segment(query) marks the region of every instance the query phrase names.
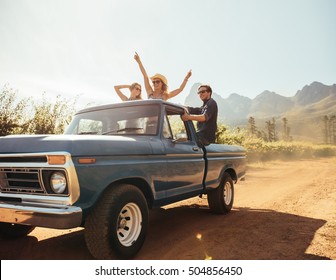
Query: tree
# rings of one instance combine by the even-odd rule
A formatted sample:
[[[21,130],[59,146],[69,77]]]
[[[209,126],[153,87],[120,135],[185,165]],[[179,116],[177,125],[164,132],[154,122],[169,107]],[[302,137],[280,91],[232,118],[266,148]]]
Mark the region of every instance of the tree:
[[[18,134],[25,133],[28,124],[26,111],[27,111],[29,99],[17,100],[17,92],[5,85],[0,94],[0,136],[3,136],[11,134]]]
[[[217,127],[215,140],[215,143],[220,143],[226,140],[222,140],[223,137],[224,139],[224,136],[227,130],[227,127],[225,125],[221,124],[220,123]]]
[[[219,123],[217,127],[215,144],[216,143],[221,144],[238,145],[242,145],[246,137],[246,131],[238,127],[237,128],[232,130],[228,128],[228,127],[221,123]]]
[[[332,115],[331,117],[330,115],[329,122],[329,127],[330,143],[332,144],[336,144],[336,115]]]
[[[323,119],[324,123],[324,141],[327,145],[329,142],[329,127],[328,122],[329,124],[329,119],[327,115],[325,115]]]
[[[43,93],[43,100],[39,103],[33,103],[34,115],[30,122],[28,132],[32,134],[62,134],[66,125],[70,122],[71,118],[74,113],[74,106],[75,100],[73,100],[71,104],[70,100],[62,100],[61,96],[59,95],[56,96],[56,101],[54,104],[49,102]]]
[[[266,126],[268,138],[267,140],[270,142],[272,142],[277,141],[276,128],[275,122],[275,118],[272,118],[272,120],[266,121]]]
[[[256,136],[257,134],[257,129],[254,117],[251,116],[248,121],[249,127],[249,132],[251,136]]]
[[[327,144],[336,144],[336,115],[332,115],[328,117],[326,114],[323,118],[324,126],[323,132],[324,134],[324,142]]]
[[[288,127],[288,121],[286,117],[285,117],[282,119],[283,123],[283,130],[282,135],[284,136],[282,136],[284,141],[291,141],[292,139],[292,137],[290,135],[290,127]]]

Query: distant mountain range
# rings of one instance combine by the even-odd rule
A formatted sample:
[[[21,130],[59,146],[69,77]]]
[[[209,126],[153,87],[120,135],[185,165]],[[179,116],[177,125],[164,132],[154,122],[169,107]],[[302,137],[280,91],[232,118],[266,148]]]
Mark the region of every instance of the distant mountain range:
[[[322,142],[323,136],[322,128],[323,126],[323,117],[326,115],[336,115],[336,84],[329,86],[318,82],[314,82],[309,85],[306,85],[292,97],[286,97],[271,91],[266,90],[258,95],[253,100],[233,92],[229,97],[224,98],[214,92],[212,97],[217,101],[219,112],[219,121],[230,126],[238,126],[243,127],[247,126],[248,120],[251,116],[255,118],[258,127],[261,131],[265,129],[265,121],[275,118],[279,129],[282,124],[281,119],[285,117],[288,119],[288,124],[291,129],[291,134],[295,140],[307,140],[315,142]],[[200,106],[201,102],[196,93],[197,89],[200,84],[196,83],[192,87],[184,103],[189,106]]]

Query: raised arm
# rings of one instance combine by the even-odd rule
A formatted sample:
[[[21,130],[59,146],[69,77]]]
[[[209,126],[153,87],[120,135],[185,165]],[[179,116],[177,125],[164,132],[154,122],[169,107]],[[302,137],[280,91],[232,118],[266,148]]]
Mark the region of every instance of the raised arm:
[[[141,72],[143,74],[145,87],[146,91],[148,96],[152,94],[153,92],[153,88],[151,87],[148,75],[145,69],[137,52],[135,52],[134,58],[138,64]]]
[[[189,78],[190,78],[192,74],[192,70],[189,70],[187,74],[179,88],[172,91],[168,94],[168,98],[166,99],[169,99],[177,95],[182,92],[185,87],[187,83]]]
[[[127,101],[128,99],[128,97],[124,95],[121,91],[121,89],[126,88],[128,88],[129,90],[130,86],[131,85],[118,85],[114,86],[114,88],[116,92],[122,101]]]

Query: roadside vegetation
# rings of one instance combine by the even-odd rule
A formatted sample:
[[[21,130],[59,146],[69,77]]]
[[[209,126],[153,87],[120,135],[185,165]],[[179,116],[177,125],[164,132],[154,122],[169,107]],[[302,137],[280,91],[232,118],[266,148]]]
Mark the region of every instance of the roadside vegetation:
[[[328,144],[315,144],[306,142],[291,140],[284,140],[268,141],[260,137],[260,138],[250,134],[248,130],[236,128],[231,129],[222,124],[219,124],[217,132],[217,143],[235,145],[241,145],[246,149],[249,162],[257,161],[276,160],[287,160],[308,159],[312,159],[318,157],[329,157],[336,156],[336,145]]]
[[[266,122],[265,131],[256,129],[254,118],[250,118],[245,129],[237,128],[231,128],[222,123],[218,123],[218,129],[216,135],[216,143],[235,145],[242,145],[246,149],[249,162],[280,159],[284,160],[307,159],[319,157],[327,157],[336,156],[336,144],[315,144],[307,142],[296,141],[291,137],[289,128],[287,124],[287,120],[283,118],[283,131],[279,132],[275,130],[274,120]],[[20,99],[17,92],[5,84],[0,93],[0,136],[15,134],[62,134],[65,128],[70,121],[75,111],[76,99],[68,99],[64,98],[60,95],[55,96],[55,100],[48,100],[43,93],[39,101],[33,100],[32,98]],[[324,134],[327,130],[325,129],[320,132]],[[328,135],[334,135],[330,130]]]
[[[59,95],[55,96],[54,100],[48,100],[44,93],[42,94],[40,100],[34,100],[31,98],[20,99],[17,92],[5,84],[0,93],[0,136],[4,136],[12,134],[62,134],[66,126],[70,121],[74,112],[76,99],[66,99]]]

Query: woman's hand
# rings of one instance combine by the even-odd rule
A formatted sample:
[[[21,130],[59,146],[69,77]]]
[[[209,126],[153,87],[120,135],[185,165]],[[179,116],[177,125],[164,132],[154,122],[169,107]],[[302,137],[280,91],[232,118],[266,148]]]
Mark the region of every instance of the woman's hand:
[[[144,82],[146,91],[149,97],[153,92],[153,90],[150,84],[148,75],[143,65],[137,52],[135,52],[134,57],[134,58],[138,64],[139,67],[142,74],[144,78]]]
[[[192,75],[192,70],[190,69],[187,74],[185,78],[187,81]]]
[[[137,53],[136,51],[135,53],[134,58],[139,64],[140,62],[140,58],[138,54]]]

